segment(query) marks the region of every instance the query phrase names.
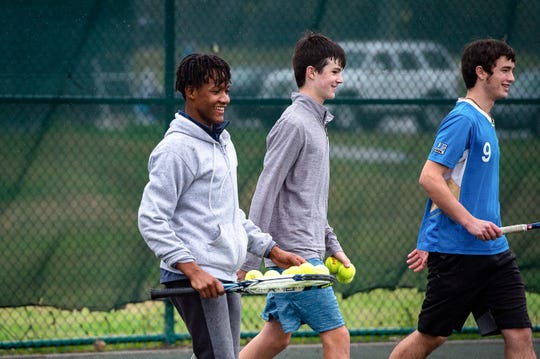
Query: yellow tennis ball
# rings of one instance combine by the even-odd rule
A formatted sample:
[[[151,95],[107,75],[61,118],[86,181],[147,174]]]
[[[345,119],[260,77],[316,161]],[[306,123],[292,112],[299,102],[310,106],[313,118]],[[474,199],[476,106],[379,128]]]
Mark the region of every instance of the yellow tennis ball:
[[[106,342],[100,339],[96,339],[93,344],[93,347],[95,351],[102,352],[106,350]]]
[[[339,260],[332,256],[330,256],[326,259],[325,264],[327,268],[328,268],[330,273],[333,274],[337,273],[339,270],[340,266],[342,266],[342,264]]]
[[[338,282],[345,284],[349,284],[353,281],[354,277],[348,278],[349,279],[345,278],[342,277],[338,275],[340,274],[336,275],[336,280],[337,278]]]
[[[302,274],[311,274],[315,273],[315,271],[314,267],[311,263],[307,262],[304,262],[306,263],[302,263],[299,267],[301,275]]]
[[[280,273],[276,270],[269,270],[264,273],[264,277],[275,277],[280,276]]]
[[[245,280],[251,280],[263,277],[263,273],[258,270],[251,270],[246,273]]]
[[[314,267],[315,271],[315,274],[322,274],[329,275],[330,273],[329,269],[323,264],[319,264]]]
[[[290,275],[299,274],[300,272],[300,270],[299,266],[292,266],[286,269],[281,273],[284,275]]]
[[[352,263],[348,268],[342,265],[337,273],[336,278],[339,282],[346,284],[351,283],[356,273],[356,271],[355,267]]]

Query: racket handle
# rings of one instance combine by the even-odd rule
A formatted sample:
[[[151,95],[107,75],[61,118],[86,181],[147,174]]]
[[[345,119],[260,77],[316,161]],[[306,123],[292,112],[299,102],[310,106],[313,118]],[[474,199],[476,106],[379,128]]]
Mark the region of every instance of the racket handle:
[[[527,224],[516,224],[518,225],[513,225],[509,226],[501,227],[502,233],[505,234],[519,232],[524,232],[528,230],[528,228]]]
[[[179,296],[188,294],[192,294],[196,292],[193,288],[189,287],[183,287],[181,288],[173,288],[155,289],[151,289],[150,292],[151,299],[155,299],[166,298],[175,296]]]

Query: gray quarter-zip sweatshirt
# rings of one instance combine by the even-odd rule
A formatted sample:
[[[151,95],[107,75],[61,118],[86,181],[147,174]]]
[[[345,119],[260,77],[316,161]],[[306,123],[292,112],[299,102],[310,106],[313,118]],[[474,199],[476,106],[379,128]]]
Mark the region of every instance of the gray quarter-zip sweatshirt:
[[[324,259],[325,253],[330,255],[343,250],[327,220],[329,184],[330,179],[329,144],[325,125],[334,118],[323,105],[316,103],[311,97],[298,93],[292,93],[292,105],[287,108],[268,134],[267,141],[267,148],[263,166],[251,204],[249,218],[263,230],[269,232],[281,248],[301,256],[306,259],[315,258]],[[248,259],[242,268],[247,270],[259,267],[260,257],[248,255]],[[266,260],[267,267],[274,265],[270,260]]]

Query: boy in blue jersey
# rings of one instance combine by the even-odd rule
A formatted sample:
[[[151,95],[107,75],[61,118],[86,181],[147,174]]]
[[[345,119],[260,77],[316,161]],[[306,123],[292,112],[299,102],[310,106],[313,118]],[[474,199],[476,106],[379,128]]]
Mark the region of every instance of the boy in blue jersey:
[[[454,109],[445,117],[439,128],[431,151],[421,173],[419,182],[429,196],[419,233],[416,249],[409,254],[407,262],[416,273],[428,266],[428,283],[417,329],[397,345],[389,358],[424,358],[445,342],[453,330],[460,330],[468,316],[473,313],[478,323],[481,333],[485,335],[501,333],[504,339],[506,358],[536,358],[533,347],[531,325],[527,310],[524,285],[513,254],[500,228],[501,224],[499,197],[499,147],[494,124],[490,111],[496,100],[506,98],[514,78],[515,54],[513,49],[502,41],[487,39],[472,42],[465,47],[461,61],[461,71],[467,90],[466,97],[458,100]]]

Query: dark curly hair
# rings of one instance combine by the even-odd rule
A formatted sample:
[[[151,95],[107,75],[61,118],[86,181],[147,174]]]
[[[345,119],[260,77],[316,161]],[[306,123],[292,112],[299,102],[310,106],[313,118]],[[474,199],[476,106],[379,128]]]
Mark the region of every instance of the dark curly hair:
[[[516,55],[514,50],[506,43],[504,41],[492,39],[483,39],[474,41],[466,45],[463,51],[461,62],[461,70],[463,79],[467,89],[473,88],[477,81],[476,68],[477,66],[481,66],[488,74],[492,75],[492,70],[495,66],[498,59],[502,56],[515,63],[516,59]]]
[[[218,56],[214,55],[200,54],[190,54],[183,59],[177,69],[176,76],[175,90],[181,93],[185,100],[185,92],[186,88],[191,87],[196,89],[213,79],[216,85],[220,86],[229,84],[231,79],[230,68],[227,62]]]

